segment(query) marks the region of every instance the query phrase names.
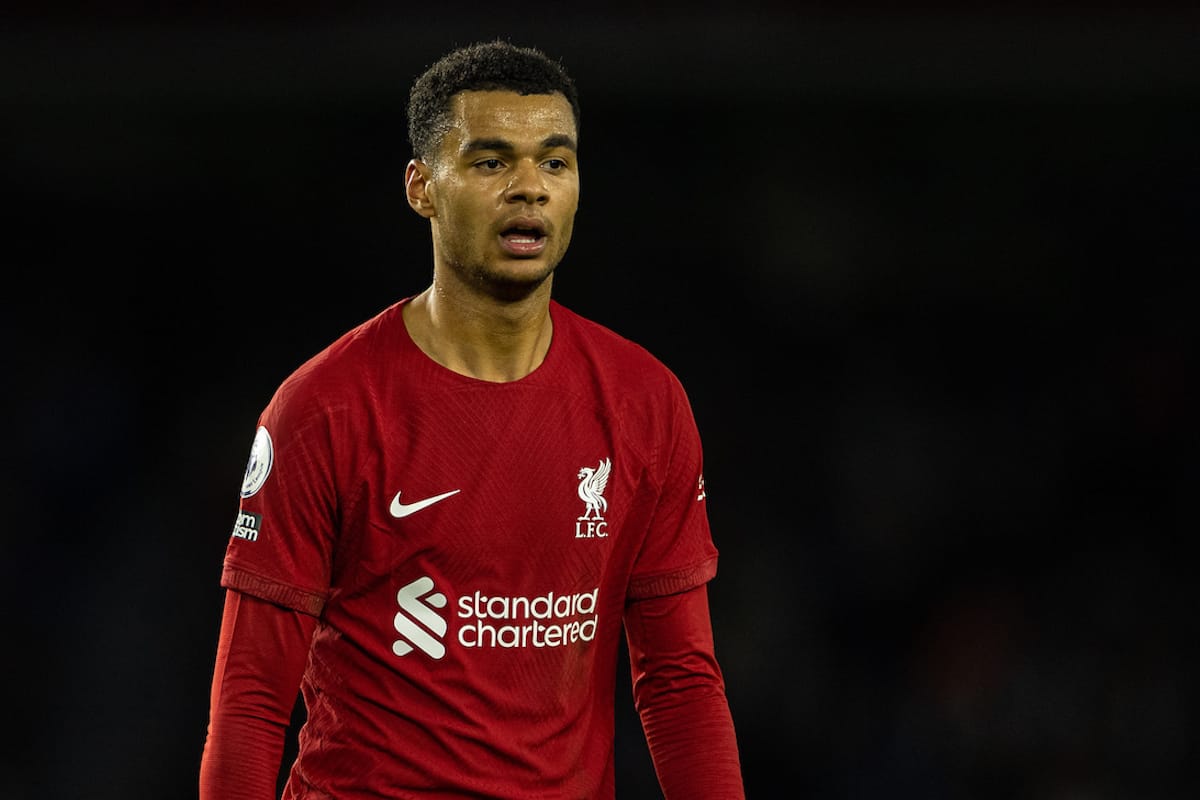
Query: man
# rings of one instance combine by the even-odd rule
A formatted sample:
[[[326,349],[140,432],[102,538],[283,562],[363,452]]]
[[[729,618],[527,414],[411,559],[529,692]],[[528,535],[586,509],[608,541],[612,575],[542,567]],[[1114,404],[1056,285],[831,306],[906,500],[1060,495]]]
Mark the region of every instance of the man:
[[[307,712],[283,798],[614,798],[614,694],[621,635],[628,641],[636,704],[662,790],[667,798],[743,798],[737,742],[713,643],[705,584],[715,575],[717,556],[707,521],[700,440],[685,393],[675,376],[643,348],[551,301],[551,279],[570,242],[580,192],[576,87],[561,66],[538,50],[498,41],[458,48],[430,67],[413,85],[408,110],[414,156],[405,173],[407,202],[430,223],[434,261],[432,286],[389,307],[341,337],[284,381],[259,418],[221,579],[227,590],[212,686],[210,723],[200,771],[200,800],[273,798],[290,715],[299,690]]]

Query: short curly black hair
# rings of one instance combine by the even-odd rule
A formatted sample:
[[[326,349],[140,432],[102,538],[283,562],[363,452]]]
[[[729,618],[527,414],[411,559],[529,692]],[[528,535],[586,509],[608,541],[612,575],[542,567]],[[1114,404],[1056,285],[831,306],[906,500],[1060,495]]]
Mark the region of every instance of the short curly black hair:
[[[451,128],[451,99],[462,91],[514,91],[524,95],[561,93],[571,105],[578,135],[580,116],[578,95],[574,82],[563,66],[537,48],[517,46],[502,39],[486,42],[478,42],[452,50],[428,67],[416,80],[411,89],[407,108],[409,140],[416,158],[425,159],[433,153],[441,139]]]

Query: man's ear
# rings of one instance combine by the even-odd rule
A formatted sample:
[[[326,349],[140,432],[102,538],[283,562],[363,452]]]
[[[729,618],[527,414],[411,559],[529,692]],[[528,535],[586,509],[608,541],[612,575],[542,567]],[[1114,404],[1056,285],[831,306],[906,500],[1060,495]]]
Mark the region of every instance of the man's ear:
[[[429,190],[431,171],[427,164],[418,159],[412,159],[407,163],[405,175],[405,185],[406,195],[409,205],[420,215],[428,219],[436,215],[433,199]]]

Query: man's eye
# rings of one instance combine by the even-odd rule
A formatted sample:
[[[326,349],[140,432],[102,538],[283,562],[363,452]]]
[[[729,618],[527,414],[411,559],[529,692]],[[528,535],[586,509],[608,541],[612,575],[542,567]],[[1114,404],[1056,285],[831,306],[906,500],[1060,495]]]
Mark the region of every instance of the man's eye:
[[[546,162],[546,166],[553,170],[560,170],[566,168],[566,162],[561,159],[553,158],[555,159],[550,159]]]
[[[491,158],[480,161],[478,165],[486,169],[493,170],[500,168],[501,164],[500,160],[495,158]]]

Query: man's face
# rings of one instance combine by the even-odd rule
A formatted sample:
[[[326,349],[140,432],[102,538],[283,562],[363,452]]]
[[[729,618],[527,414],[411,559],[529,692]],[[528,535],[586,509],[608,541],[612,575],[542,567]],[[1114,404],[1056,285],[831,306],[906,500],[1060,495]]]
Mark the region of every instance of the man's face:
[[[431,162],[426,184],[436,263],[449,269],[465,282],[508,291],[535,288],[551,275],[568,248],[579,200],[580,184],[576,147],[577,133],[570,103],[561,95],[523,95],[507,91],[474,91],[457,94],[452,105],[454,123]]]

